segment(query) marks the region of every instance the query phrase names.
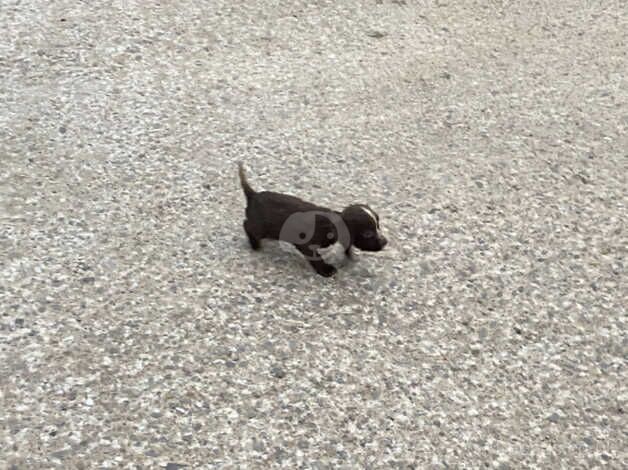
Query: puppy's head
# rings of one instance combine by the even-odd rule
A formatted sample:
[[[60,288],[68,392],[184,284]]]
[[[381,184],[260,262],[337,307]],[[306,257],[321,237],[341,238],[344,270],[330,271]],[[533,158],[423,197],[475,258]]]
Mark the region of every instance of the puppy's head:
[[[371,208],[366,205],[357,204],[346,207],[342,213],[342,218],[349,230],[351,235],[352,243],[356,248],[366,251],[380,251],[387,245],[387,239],[382,235],[379,224],[379,217]]]

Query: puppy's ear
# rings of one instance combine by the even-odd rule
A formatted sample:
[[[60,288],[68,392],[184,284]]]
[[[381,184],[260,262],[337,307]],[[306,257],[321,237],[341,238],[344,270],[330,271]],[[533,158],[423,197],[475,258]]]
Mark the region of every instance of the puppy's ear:
[[[357,208],[354,204],[345,208],[341,214],[341,217],[349,232],[351,239],[351,245],[354,241],[359,229],[359,215],[357,211]]]

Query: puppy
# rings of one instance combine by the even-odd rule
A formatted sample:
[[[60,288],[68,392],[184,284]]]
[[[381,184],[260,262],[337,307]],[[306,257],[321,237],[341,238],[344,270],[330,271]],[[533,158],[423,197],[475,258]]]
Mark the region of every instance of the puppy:
[[[293,244],[306,258],[319,275],[329,277],[337,272],[331,259],[334,253],[350,258],[352,246],[365,251],[380,251],[386,246],[387,240],[381,233],[378,216],[371,208],[364,204],[353,204],[339,212],[307,202],[293,196],[269,191],[257,192],[253,190],[247,180],[242,163],[239,163],[239,174],[241,185],[247,201],[246,218],[243,225],[251,246],[254,250],[258,250],[262,239],[279,240]]]

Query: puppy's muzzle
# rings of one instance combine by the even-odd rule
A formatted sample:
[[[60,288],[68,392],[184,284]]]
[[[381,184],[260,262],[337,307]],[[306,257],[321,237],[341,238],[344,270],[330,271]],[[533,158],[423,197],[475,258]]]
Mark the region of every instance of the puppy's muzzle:
[[[382,249],[388,244],[388,240],[383,236],[381,236],[378,241],[380,246],[380,249]]]

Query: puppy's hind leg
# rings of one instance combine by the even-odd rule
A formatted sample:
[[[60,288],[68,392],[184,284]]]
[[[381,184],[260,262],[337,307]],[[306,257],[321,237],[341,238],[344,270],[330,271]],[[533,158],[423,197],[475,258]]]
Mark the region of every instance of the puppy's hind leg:
[[[247,219],[243,224],[244,229],[247,235],[252,249],[255,250],[259,250],[261,246],[260,242],[263,237],[257,227]]]

